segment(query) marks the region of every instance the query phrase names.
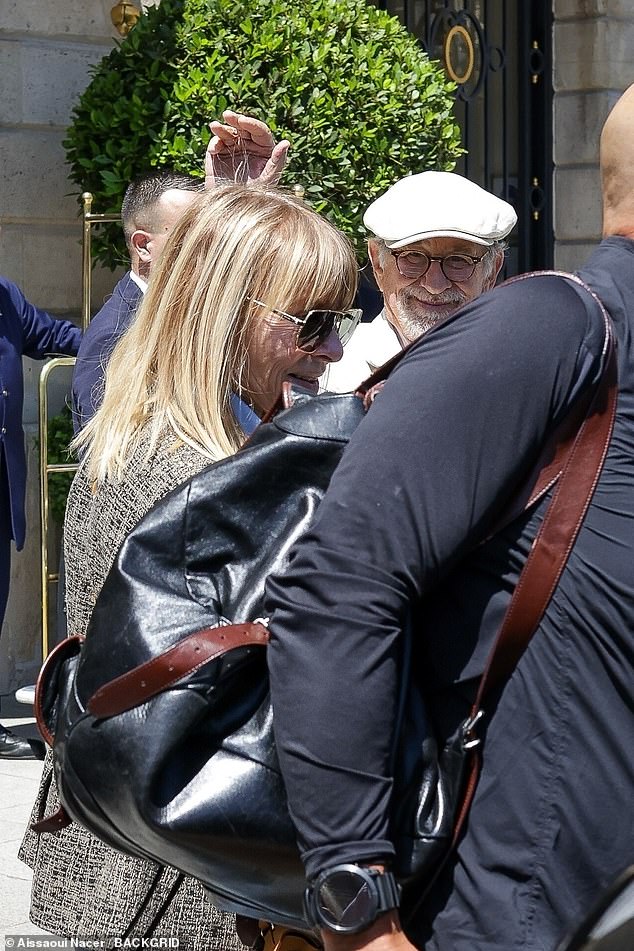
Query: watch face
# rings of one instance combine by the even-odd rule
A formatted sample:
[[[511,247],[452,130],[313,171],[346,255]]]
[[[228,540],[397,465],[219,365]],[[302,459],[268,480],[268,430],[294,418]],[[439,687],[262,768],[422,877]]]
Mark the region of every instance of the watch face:
[[[341,870],[330,872],[316,890],[315,898],[319,914],[325,926],[336,931],[359,931],[376,918],[377,902],[376,890],[372,886],[369,878],[360,868],[353,871]]]

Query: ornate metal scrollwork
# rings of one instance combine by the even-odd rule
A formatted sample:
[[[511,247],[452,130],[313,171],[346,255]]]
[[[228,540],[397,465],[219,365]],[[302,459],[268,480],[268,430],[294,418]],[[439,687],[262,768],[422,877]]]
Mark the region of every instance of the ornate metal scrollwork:
[[[448,75],[458,86],[458,94],[461,99],[468,101],[477,94],[483,82],[486,71],[489,66],[489,57],[483,29],[476,17],[468,11],[443,9],[435,13],[431,25],[429,41],[429,54],[442,62]]]
[[[460,86],[469,81],[473,73],[475,62],[475,51],[473,41],[467,29],[461,25],[453,25],[446,35],[443,44],[444,66],[451,79]]]

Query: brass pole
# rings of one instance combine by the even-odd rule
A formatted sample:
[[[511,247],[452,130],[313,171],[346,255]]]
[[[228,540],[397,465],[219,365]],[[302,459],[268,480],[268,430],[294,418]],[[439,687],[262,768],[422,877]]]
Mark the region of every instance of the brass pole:
[[[58,368],[75,366],[75,357],[59,357],[46,362],[40,376],[39,389],[40,509],[41,546],[40,554],[42,595],[41,600],[42,654],[43,661],[49,653],[49,585],[59,580],[59,573],[49,571],[49,504],[48,477],[53,472],[65,472],[72,473],[77,470],[77,464],[48,464],[48,383],[50,375]],[[85,191],[82,195],[83,210],[82,221],[82,298],[81,321],[82,330],[86,330],[91,320],[91,301],[92,279],[91,250],[92,226],[95,224],[120,221],[120,214],[92,214],[93,194]]]
[[[90,322],[91,314],[92,270],[91,252],[92,230],[92,224],[118,222],[122,217],[118,214],[95,214],[91,211],[93,199],[92,193],[85,191],[82,195],[83,210],[82,245],[82,307],[81,322],[82,330],[86,330]]]
[[[81,321],[82,331],[86,330],[90,321],[90,308],[92,279],[91,256],[91,210],[93,195],[89,192],[82,193],[83,211],[82,250],[82,310]]]
[[[42,662],[46,659],[49,652],[49,626],[48,622],[49,606],[49,584],[58,580],[58,574],[49,572],[49,506],[48,477],[51,472],[74,472],[77,468],[77,464],[48,464],[48,381],[50,376],[57,368],[74,366],[75,357],[59,357],[50,360],[43,366],[39,382],[39,424],[40,480],[41,570],[41,606]]]

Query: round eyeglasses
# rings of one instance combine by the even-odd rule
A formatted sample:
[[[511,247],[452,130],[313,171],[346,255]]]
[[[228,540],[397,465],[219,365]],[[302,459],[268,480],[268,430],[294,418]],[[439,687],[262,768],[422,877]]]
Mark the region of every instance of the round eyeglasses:
[[[488,252],[478,257],[459,253],[455,253],[444,256],[433,256],[421,251],[413,250],[393,251],[389,251],[395,259],[397,268],[400,274],[407,278],[415,279],[423,277],[429,269],[433,261],[439,262],[441,270],[447,280],[458,283],[469,279],[473,274],[477,265],[481,262]]]
[[[334,330],[337,334],[343,346],[347,343],[358,324],[362,315],[362,310],[355,308],[348,311],[344,311],[313,309],[300,316],[292,315],[255,298],[249,297],[250,301],[259,306],[263,307],[277,315],[293,322],[298,326],[298,330],[296,344],[297,348],[307,353],[311,353],[324,343]]]

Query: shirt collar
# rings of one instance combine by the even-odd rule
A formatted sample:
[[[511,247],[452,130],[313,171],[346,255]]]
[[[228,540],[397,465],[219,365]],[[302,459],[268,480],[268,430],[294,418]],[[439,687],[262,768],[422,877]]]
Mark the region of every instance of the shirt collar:
[[[376,318],[368,324],[366,339],[366,359],[371,369],[375,370],[398,353],[403,349],[395,330],[388,320],[385,310],[382,310]]]
[[[246,404],[236,393],[231,393],[231,407],[237,422],[246,436],[250,436],[260,423],[260,419],[251,407]]]
[[[130,272],[130,276],[133,281],[140,289],[144,295],[147,290],[148,284],[137,274],[131,270]]]

